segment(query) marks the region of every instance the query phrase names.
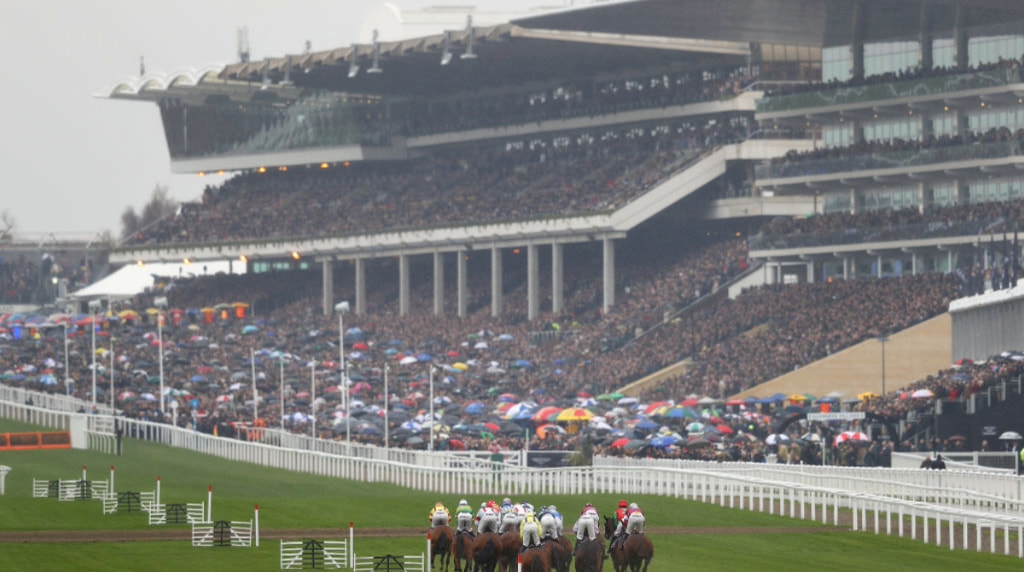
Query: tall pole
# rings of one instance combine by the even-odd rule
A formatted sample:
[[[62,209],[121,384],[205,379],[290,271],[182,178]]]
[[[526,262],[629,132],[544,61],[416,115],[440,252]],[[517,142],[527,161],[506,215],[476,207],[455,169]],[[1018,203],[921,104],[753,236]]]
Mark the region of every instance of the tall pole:
[[[384,431],[384,446],[386,450],[389,446],[389,373],[390,367],[388,363],[385,363],[384,370],[384,420],[385,424]]]
[[[97,401],[96,393],[97,391],[97,375],[96,352],[96,313],[102,304],[97,300],[89,301],[89,307],[91,314],[91,329],[92,333],[91,337],[92,345],[92,403],[95,408]]]
[[[429,413],[430,429],[428,447],[428,451],[433,451],[434,431],[434,375],[435,369],[432,363],[430,364],[429,375]]]
[[[284,430],[285,411],[284,396],[284,363],[283,356],[279,359],[280,371],[280,392],[279,396],[280,406],[280,422],[282,433]]]
[[[346,427],[346,450],[350,452],[351,442],[351,430],[350,419],[349,396],[347,380],[345,359],[343,314],[350,309],[347,301],[343,301],[335,304],[335,310],[338,315],[339,325],[339,378],[341,387]]]
[[[253,401],[253,407],[254,423],[258,416],[258,396],[256,384],[255,357],[254,349],[250,349],[251,370]]]
[[[310,390],[311,408],[311,436],[314,440],[316,437],[316,405],[315,400],[316,396],[315,389],[315,374],[316,360],[310,362],[311,376],[311,386]]]
[[[64,329],[64,341],[65,381],[65,386],[69,396],[71,393],[71,385],[69,382],[70,378],[69,359],[69,346],[68,329],[70,322],[66,321],[63,323]]]
[[[164,349],[162,335],[162,329],[164,321],[164,310],[167,306],[167,297],[159,297],[154,299],[154,304],[158,310],[157,322],[158,328],[158,344],[159,390],[159,405],[162,418],[165,411],[165,405],[164,386],[165,382],[164,363]]]
[[[111,356],[110,361],[110,398],[108,402],[110,405],[112,414],[116,415],[115,377],[115,360],[114,343],[115,339],[113,335],[110,336],[110,352]]]
[[[883,398],[886,394],[886,375],[885,352],[885,345],[888,340],[889,342],[889,336],[883,335],[877,338],[881,345],[881,391]]]

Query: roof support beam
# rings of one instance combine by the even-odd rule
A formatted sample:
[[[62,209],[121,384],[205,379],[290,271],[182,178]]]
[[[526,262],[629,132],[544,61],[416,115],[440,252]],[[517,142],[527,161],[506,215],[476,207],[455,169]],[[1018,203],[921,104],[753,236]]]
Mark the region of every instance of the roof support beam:
[[[670,50],[688,52],[711,53],[744,56],[749,56],[751,52],[750,43],[739,42],[666,37],[625,34],[619,34],[592,32],[533,29],[514,27],[511,32],[512,37],[615,46]]]

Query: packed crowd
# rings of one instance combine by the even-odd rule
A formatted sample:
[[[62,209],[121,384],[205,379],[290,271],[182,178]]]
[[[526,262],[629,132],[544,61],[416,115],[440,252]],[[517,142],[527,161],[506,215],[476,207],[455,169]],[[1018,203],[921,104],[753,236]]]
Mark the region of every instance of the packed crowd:
[[[969,147],[971,158],[980,159],[1006,156],[1010,152],[1019,152],[1019,143],[1024,140],[1024,128],[1013,131],[1006,127],[996,127],[981,133],[970,131],[953,134],[930,135],[919,140],[890,139],[864,140],[845,146],[824,147],[800,152],[792,150],[783,156],[772,160],[769,169],[759,171],[760,176],[770,178],[791,177],[831,173],[840,171],[890,167],[902,161],[918,164],[923,162],[936,163],[966,158],[962,148]],[[1011,150],[1000,148],[999,143],[1018,145]],[[886,161],[875,161],[874,157],[880,154],[887,154]],[[927,151],[928,155],[920,154]]]
[[[41,251],[37,253],[27,254],[23,252],[6,253],[0,252],[0,304],[42,304],[51,302],[59,293],[57,285],[62,283],[68,292],[88,285],[92,280],[95,262],[90,258],[78,256],[74,253]]]
[[[769,92],[768,96],[786,95],[796,93],[804,93],[845,88],[878,85],[885,85],[897,82],[918,80],[936,77],[943,77],[951,75],[999,69],[1016,69],[1024,65],[1024,55],[1018,60],[1001,58],[994,62],[983,63],[975,66],[935,66],[927,68],[919,66],[911,69],[892,71],[860,78],[853,78],[845,80],[833,79],[827,82],[820,83],[790,84]]]
[[[687,166],[698,157],[721,144],[743,139],[747,129],[746,119],[700,125],[683,123],[649,128],[635,128],[445,151],[401,164],[363,163],[332,169],[242,174],[217,189],[208,189],[200,203],[185,204],[179,213],[140,233],[133,242],[142,244],[332,236],[363,232],[377,232],[468,223],[480,223],[547,217],[556,212],[570,216],[603,211],[620,207]]]

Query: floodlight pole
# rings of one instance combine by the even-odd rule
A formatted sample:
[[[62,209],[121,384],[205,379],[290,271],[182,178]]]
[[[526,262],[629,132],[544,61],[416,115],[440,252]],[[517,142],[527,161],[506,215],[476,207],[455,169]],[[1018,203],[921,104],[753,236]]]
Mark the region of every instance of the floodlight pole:
[[[71,395],[71,385],[69,382],[70,378],[69,359],[69,346],[68,329],[70,322],[66,321],[63,323],[64,331],[64,342],[65,382],[66,394]]]
[[[429,369],[429,413],[430,429],[428,447],[428,451],[433,451],[434,431],[434,382],[435,368],[433,364],[430,364]]]
[[[115,358],[114,343],[115,339],[113,335],[110,336],[110,351],[111,355],[110,364],[110,396],[109,403],[111,407],[111,414],[116,415],[115,377]]]
[[[316,405],[315,400],[316,396],[315,389],[315,368],[317,364],[315,360],[310,362],[311,376],[311,386],[310,391],[311,405],[311,437],[316,440]]]
[[[96,312],[101,306],[101,302],[97,300],[93,300],[89,302],[89,307],[91,315],[91,329],[92,333],[91,337],[92,345],[92,403],[95,408],[97,402],[97,375],[96,352]]]
[[[335,304],[335,311],[338,315],[339,331],[339,355],[340,359],[339,366],[340,369],[339,376],[345,413],[346,431],[346,446],[347,452],[351,453],[351,434],[349,400],[348,389],[345,360],[343,316],[349,309],[349,304],[346,300]]]
[[[280,403],[280,423],[282,433],[285,429],[284,424],[285,415],[284,392],[284,360],[282,355],[279,361],[280,369],[280,393],[279,397]]]
[[[158,297],[154,299],[154,305],[158,310],[157,320],[158,330],[158,347],[159,381],[159,404],[162,419],[165,409],[164,385],[165,381],[164,366],[164,352],[162,335],[162,331],[164,320],[164,309],[166,309],[168,304],[166,297]]]
[[[384,430],[384,446],[386,450],[389,446],[389,372],[390,368],[389,364],[385,362],[384,369],[384,421],[385,425]]]

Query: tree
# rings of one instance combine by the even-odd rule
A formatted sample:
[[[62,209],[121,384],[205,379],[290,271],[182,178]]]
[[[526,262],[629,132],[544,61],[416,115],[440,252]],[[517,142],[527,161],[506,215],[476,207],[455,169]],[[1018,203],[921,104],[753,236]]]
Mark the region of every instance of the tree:
[[[0,216],[0,240],[10,240],[13,235],[13,231],[16,225],[16,221],[13,215],[9,211],[5,210]]]
[[[151,194],[149,201],[145,204],[140,213],[136,213],[133,207],[129,206],[124,210],[121,217],[122,227],[121,237],[126,239],[162,219],[175,213],[178,207],[178,203],[169,197],[169,191],[168,187],[157,184]]]

